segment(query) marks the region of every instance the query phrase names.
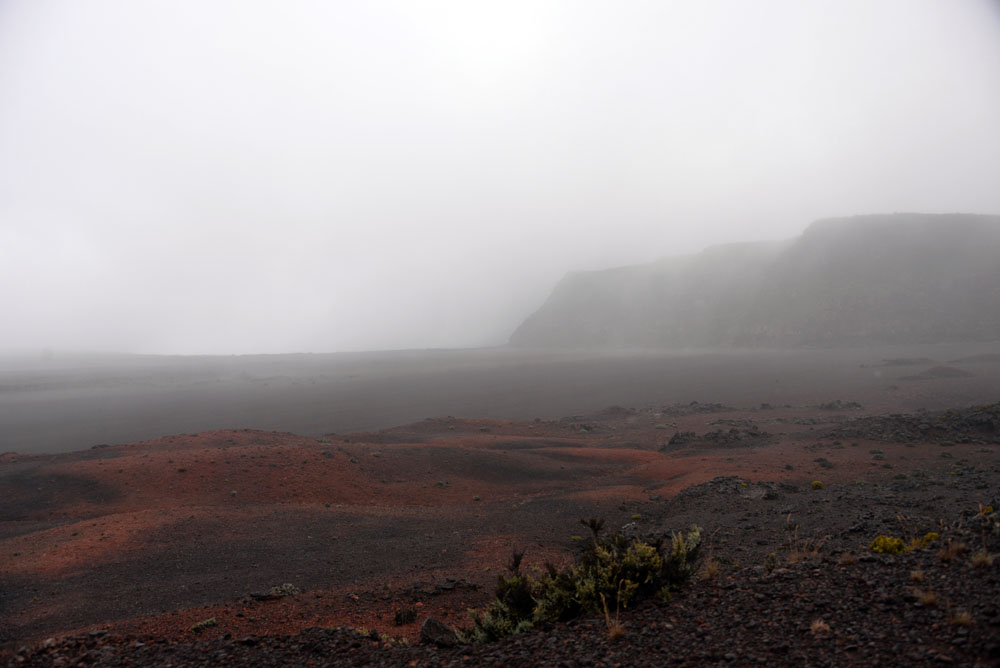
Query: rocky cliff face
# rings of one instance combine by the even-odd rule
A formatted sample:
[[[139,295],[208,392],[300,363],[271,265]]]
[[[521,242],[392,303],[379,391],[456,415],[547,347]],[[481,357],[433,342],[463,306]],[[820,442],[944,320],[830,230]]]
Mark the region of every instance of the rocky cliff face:
[[[668,258],[646,265],[572,274],[562,280],[542,308],[527,319],[510,338],[513,345],[546,347],[553,346],[792,346],[990,340],[1000,340],[1000,216],[897,214],[824,220],[814,223],[799,237],[788,241],[717,246],[696,255]]]

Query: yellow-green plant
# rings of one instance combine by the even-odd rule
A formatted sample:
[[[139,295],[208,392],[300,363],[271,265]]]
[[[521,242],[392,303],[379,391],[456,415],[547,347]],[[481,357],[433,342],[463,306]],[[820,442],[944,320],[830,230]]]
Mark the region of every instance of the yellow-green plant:
[[[906,544],[902,539],[890,536],[880,535],[870,543],[869,548],[872,552],[883,554],[899,554],[906,551]]]
[[[928,532],[922,537],[912,539],[909,545],[907,546],[906,551],[925,548],[936,541],[940,538],[940,534],[936,532]]]

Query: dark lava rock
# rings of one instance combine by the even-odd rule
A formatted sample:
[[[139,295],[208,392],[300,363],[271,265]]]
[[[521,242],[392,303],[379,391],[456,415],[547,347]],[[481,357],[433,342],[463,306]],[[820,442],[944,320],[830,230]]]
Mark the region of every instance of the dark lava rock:
[[[431,644],[441,647],[453,647],[459,643],[459,639],[455,631],[447,625],[433,617],[428,617],[421,627],[420,634],[421,642],[425,644]]]

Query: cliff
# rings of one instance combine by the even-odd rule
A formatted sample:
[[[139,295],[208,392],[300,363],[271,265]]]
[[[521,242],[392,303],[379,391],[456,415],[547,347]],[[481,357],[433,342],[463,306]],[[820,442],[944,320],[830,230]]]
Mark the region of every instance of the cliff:
[[[546,303],[512,334],[511,345],[544,347],[583,346],[676,347],[735,346],[766,347],[1000,340],[1000,217],[963,214],[893,214],[822,220],[811,225],[801,236],[787,241],[735,244],[711,247],[696,255],[666,258],[649,264],[570,274],[559,283]]]

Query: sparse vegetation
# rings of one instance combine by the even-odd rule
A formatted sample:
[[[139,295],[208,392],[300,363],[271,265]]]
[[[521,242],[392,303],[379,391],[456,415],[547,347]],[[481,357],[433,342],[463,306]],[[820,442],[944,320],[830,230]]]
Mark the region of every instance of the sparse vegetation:
[[[821,490],[825,487],[823,482],[818,480],[813,480],[810,486],[814,490]]]
[[[538,578],[522,573],[520,568],[524,553],[515,551],[508,566],[509,575],[498,577],[495,600],[484,610],[472,613],[473,627],[464,633],[467,639],[477,642],[487,642],[529,630],[540,624],[571,619],[582,614],[605,614],[610,637],[621,637],[616,613],[637,600],[664,594],[688,581],[694,573],[698,550],[701,543],[701,530],[693,525],[687,533],[673,533],[668,541],[661,539],[648,543],[636,539],[630,540],[619,534],[600,538],[603,520],[581,521],[592,530],[593,537],[576,563],[561,570],[546,563],[545,572]],[[610,615],[611,601],[616,611],[614,621]]]

